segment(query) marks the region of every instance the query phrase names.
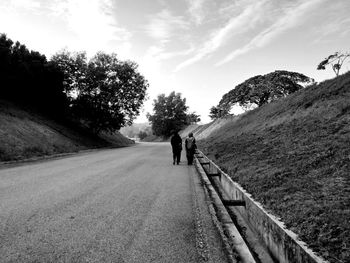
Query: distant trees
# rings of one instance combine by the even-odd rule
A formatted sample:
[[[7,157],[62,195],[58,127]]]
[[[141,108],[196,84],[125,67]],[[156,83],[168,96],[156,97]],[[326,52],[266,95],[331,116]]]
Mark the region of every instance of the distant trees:
[[[97,53],[93,58],[88,61],[85,53],[71,53],[64,51],[53,56],[52,61],[64,72],[64,90],[70,100],[70,106],[73,114],[82,124],[87,126],[97,133],[101,131],[114,131],[127,124],[131,124],[138,114],[145,98],[148,83],[142,75],[137,70],[137,64],[130,61],[120,61],[115,54]]]
[[[251,78],[238,85],[228,93],[224,94],[218,105],[211,108],[209,116],[214,119],[228,114],[234,104],[238,104],[244,107],[248,107],[255,106],[259,107],[272,101],[285,97],[290,94],[304,87],[300,84],[310,83],[314,80],[300,73],[279,70],[263,75],[258,75]]]
[[[42,112],[66,121],[73,121],[97,133],[101,131],[114,131],[127,124],[131,124],[138,114],[145,98],[148,81],[139,73],[137,64],[131,61],[120,61],[115,54],[98,53],[88,61],[85,52],[71,53],[65,50],[53,56],[51,60],[47,61],[46,57],[38,52],[30,51],[23,45],[18,42],[15,43],[4,34],[0,34],[0,99],[8,100],[38,109]]]
[[[142,131],[147,133],[147,135],[151,135],[152,134],[152,130],[150,125],[147,123],[133,123],[131,126],[127,125],[123,127],[120,129],[120,133],[130,138],[134,138],[139,137],[140,132]]]
[[[148,135],[146,131],[140,131],[138,135],[139,139],[142,140],[148,136]]]
[[[200,120],[199,116],[194,113],[187,113],[188,109],[185,98],[181,98],[181,93],[176,93],[173,91],[167,96],[164,94],[159,95],[154,101],[153,107],[154,115],[148,114],[147,116],[149,121],[152,125],[152,129],[155,135],[159,136],[168,137],[172,134],[173,131],[182,129],[183,128],[191,123],[195,123]]]
[[[347,59],[350,57],[350,53],[346,52],[335,52],[334,54],[330,55],[322,61],[321,61],[317,67],[317,70],[325,70],[325,69],[327,65],[331,65],[332,69],[336,75],[337,77],[339,74],[339,72],[342,66],[346,59]]]

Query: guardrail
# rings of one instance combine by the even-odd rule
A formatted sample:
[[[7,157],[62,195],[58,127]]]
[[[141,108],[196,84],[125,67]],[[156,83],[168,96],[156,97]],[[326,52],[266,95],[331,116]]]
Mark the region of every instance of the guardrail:
[[[201,151],[198,151],[196,157],[208,176],[214,178],[216,182],[219,182],[220,186],[224,192],[225,196],[223,203],[226,206],[234,207],[234,211],[240,215],[244,220],[259,236],[259,238],[267,248],[269,252],[277,263],[326,263],[328,262],[318,256],[306,246],[306,244],[298,239],[296,234],[286,228],[283,223],[274,216],[264,210],[261,204],[252,199],[251,195],[242,188],[239,184],[235,182],[212,161],[205,156]]]

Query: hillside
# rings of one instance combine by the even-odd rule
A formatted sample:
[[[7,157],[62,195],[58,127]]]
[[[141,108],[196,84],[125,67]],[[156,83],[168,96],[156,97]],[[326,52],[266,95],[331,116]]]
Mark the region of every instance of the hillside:
[[[291,95],[284,99],[251,111],[243,115],[239,118],[224,125],[206,138],[199,141],[199,148],[219,165],[236,181],[252,194],[255,199],[263,204],[265,208],[282,219],[286,223],[287,227],[293,231],[315,251],[331,262],[350,262],[350,145],[350,72],[337,78],[307,88]]]
[[[197,140],[199,140],[207,138],[213,134],[214,134],[224,126],[237,120],[240,117],[233,115],[229,115],[222,118],[217,119],[213,121],[210,123],[202,125],[199,125],[190,131],[186,132],[183,133],[183,137],[186,137],[188,134],[188,132],[192,132]]]
[[[25,110],[15,106],[12,104],[4,101],[0,101],[0,162],[25,159],[34,157],[73,152],[94,148],[107,147],[121,147],[134,143],[117,132],[113,135],[103,134],[99,137],[80,130],[73,129],[57,123],[31,111]]]

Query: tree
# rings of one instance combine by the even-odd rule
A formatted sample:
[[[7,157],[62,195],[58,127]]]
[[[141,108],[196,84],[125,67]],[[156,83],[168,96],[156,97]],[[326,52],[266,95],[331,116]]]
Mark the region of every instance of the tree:
[[[115,54],[98,53],[91,59],[88,62],[85,53],[70,53],[65,51],[55,55],[52,60],[57,66],[61,68],[65,75],[64,79],[65,91],[70,98],[71,102],[71,108],[75,117],[84,125],[90,128],[96,133],[103,131],[108,131],[112,132],[119,129],[127,124],[131,124],[138,114],[143,103],[146,97],[146,90],[148,86],[148,81],[137,71],[138,65],[131,61],[120,61]]]
[[[201,121],[200,116],[201,115],[198,115],[194,112],[190,113],[187,116],[187,123],[192,124],[194,124]]]
[[[325,70],[325,69],[327,65],[331,65],[331,66],[333,70],[337,77],[339,74],[339,72],[342,66],[346,59],[347,59],[350,57],[350,53],[335,52],[334,54],[330,55],[322,61],[321,61],[317,67],[317,70]]]
[[[59,68],[63,74],[64,78],[63,83],[64,87],[64,91],[67,96],[70,100],[74,100],[78,96],[80,91],[86,89],[87,81],[87,72],[88,64],[87,59],[86,52],[70,52],[67,50],[63,50],[53,55],[50,61]]]
[[[194,113],[187,114],[188,106],[186,106],[186,99],[181,97],[181,93],[176,93],[173,91],[167,96],[164,94],[159,95],[154,101],[153,107],[154,115],[147,114],[148,119],[151,123],[154,134],[158,136],[169,137],[173,131],[179,130],[191,123],[191,121],[195,122],[199,120],[199,116]]]
[[[209,117],[213,120],[220,118],[229,114],[229,109],[226,109],[222,107],[218,106],[212,106],[210,109]]]
[[[302,83],[312,83],[314,80],[300,73],[279,70],[279,71],[272,72],[265,75],[260,75],[250,78],[237,86],[223,96],[218,106],[212,109],[212,115],[214,116],[218,115],[219,108],[221,110],[220,114],[227,115],[234,104],[238,104],[244,107],[249,107],[255,105],[259,107],[273,101],[287,96],[303,88]]]
[[[147,132],[145,131],[141,131],[138,133],[138,137],[141,139],[139,140],[142,140],[148,136]]]
[[[139,113],[144,100],[145,100],[148,83],[142,75],[137,71],[138,65],[130,61],[119,61],[115,54],[99,53],[91,59],[88,64],[87,77],[87,85],[80,91],[77,99],[78,105],[74,108],[78,109],[80,115],[89,125],[97,133],[102,130],[111,131],[119,129],[127,124],[131,125],[133,121]],[[80,108],[79,101],[85,106]]]
[[[45,114],[49,114],[53,117],[62,119],[67,109],[67,100],[63,90],[62,75],[59,69],[54,65],[47,61],[45,56],[36,51],[30,51],[24,45],[19,42],[14,42],[4,34],[0,34],[0,98],[11,101],[18,104],[33,108]]]

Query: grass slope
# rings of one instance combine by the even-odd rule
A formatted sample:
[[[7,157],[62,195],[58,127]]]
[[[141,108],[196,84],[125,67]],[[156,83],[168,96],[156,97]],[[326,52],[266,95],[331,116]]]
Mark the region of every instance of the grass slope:
[[[7,161],[27,159],[27,158],[72,152],[88,149],[111,146],[116,147],[126,146],[132,142],[117,132],[112,135],[103,134],[99,137],[61,125],[38,114],[19,108],[8,102],[0,101],[0,161]]]
[[[313,250],[331,262],[350,262],[350,102],[350,72],[337,78],[312,86],[293,94],[288,97],[242,115],[239,119],[226,124],[203,140],[199,141],[199,146],[206,154],[223,168],[230,176],[247,190],[270,211],[281,218],[286,223],[287,227],[298,234],[301,240],[305,241]]]

